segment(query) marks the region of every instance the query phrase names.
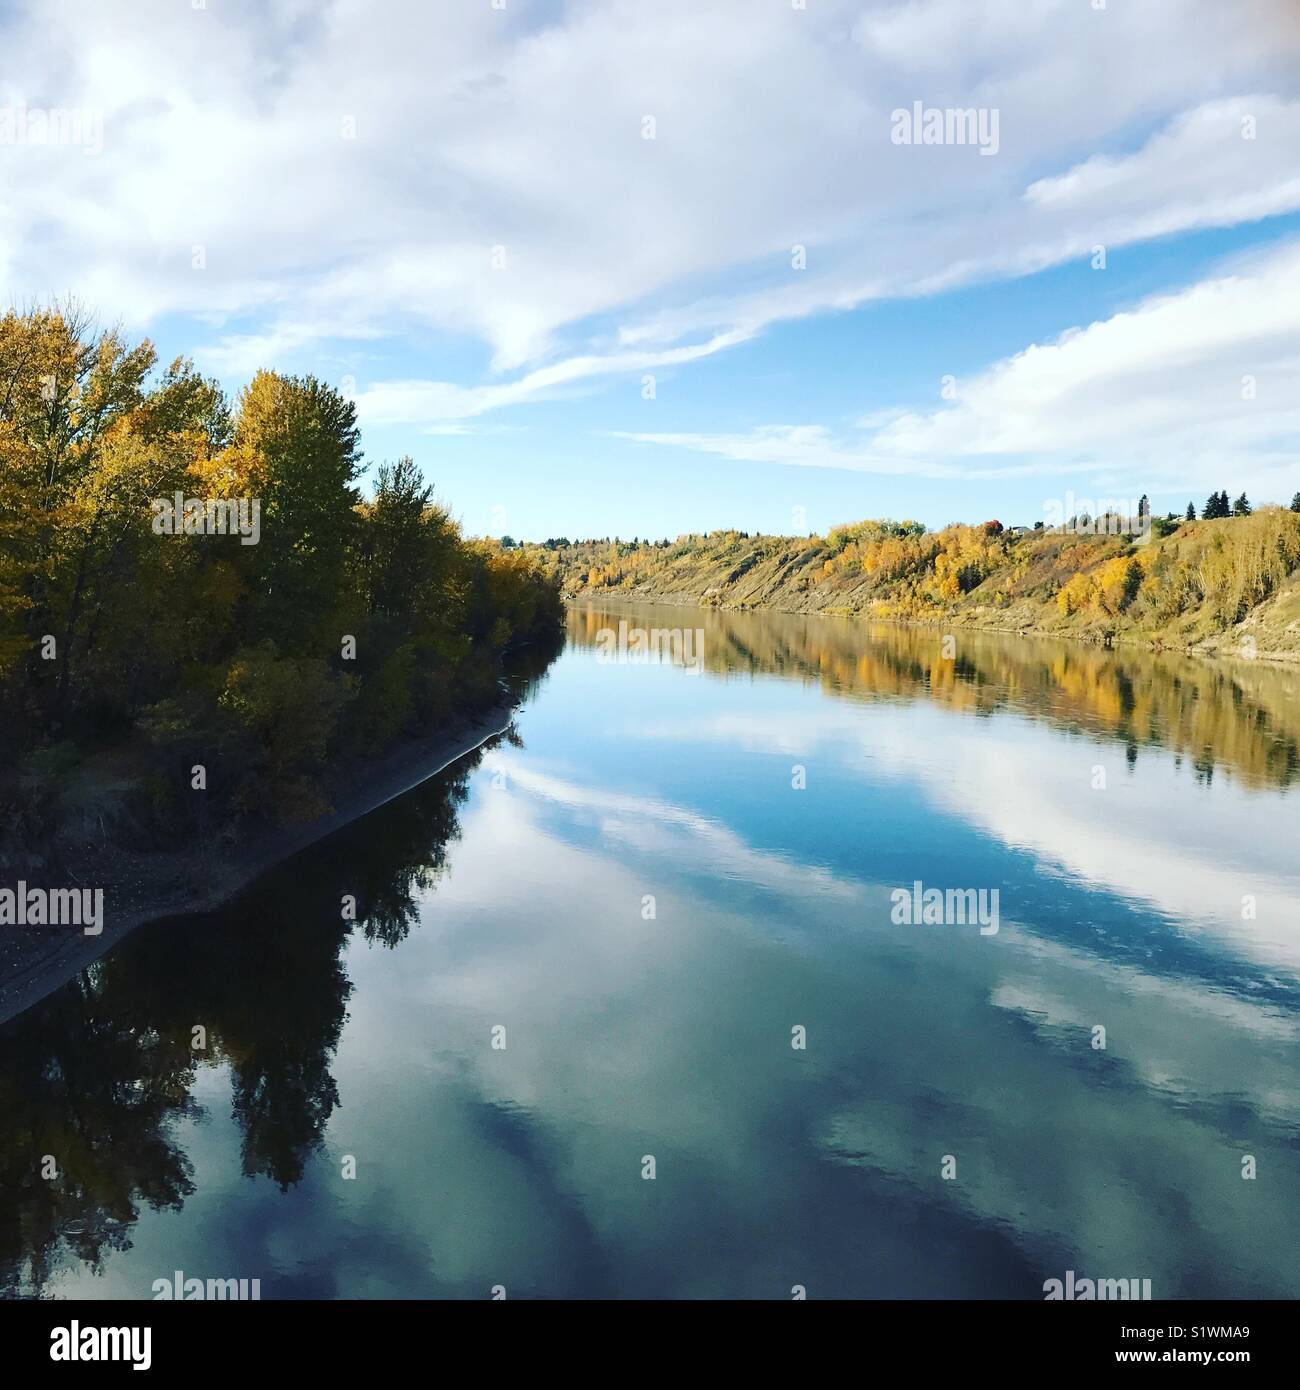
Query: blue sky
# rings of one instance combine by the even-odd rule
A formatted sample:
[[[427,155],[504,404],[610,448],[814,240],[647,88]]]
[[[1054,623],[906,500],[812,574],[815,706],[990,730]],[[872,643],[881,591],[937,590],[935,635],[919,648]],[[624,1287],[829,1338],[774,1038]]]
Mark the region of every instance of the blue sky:
[[[320,375],[355,397],[370,461],[411,454],[472,534],[661,536],[725,526],[791,533],[867,516],[1033,523],[1056,501],[1150,497],[1160,512],[1219,488],[1287,502],[1300,482],[1300,25],[1285,0],[1154,0],[1148,4],[1078,0],[911,0],[756,0],[418,5],[412,0],[210,0],[200,9],[152,0],[38,6],[25,0],[0,7],[0,283],[13,302],[69,293],[237,389],[259,365]],[[940,114],[936,144],[898,142],[895,111]],[[978,115],[966,140],[944,113]]]

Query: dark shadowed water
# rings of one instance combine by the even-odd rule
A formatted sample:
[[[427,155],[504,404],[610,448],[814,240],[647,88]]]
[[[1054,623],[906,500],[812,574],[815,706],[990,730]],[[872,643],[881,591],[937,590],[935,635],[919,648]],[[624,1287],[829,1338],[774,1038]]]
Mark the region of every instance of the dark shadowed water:
[[[9,1292],[149,1299],[155,1279],[259,1278],[262,1297],[732,1296],[1041,1298],[1049,1278],[1150,1279],[1154,1297],[1300,1296],[1300,674],[980,636],[869,628],[858,622],[664,608],[574,609],[568,649],[526,700],[511,735],[263,879],[225,912],[152,925],[0,1034],[0,1282]],[[949,921],[895,921],[926,888],[972,890],[941,902]],[[660,660],[641,660],[636,627],[690,630]],[[360,922],[341,921],[343,895],[356,896]]]

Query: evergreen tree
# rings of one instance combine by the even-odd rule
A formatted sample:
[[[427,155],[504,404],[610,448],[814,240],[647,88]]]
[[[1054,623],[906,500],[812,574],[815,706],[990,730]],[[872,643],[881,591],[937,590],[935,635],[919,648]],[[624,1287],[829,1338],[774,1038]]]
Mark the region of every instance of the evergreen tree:
[[[1290,505],[1290,511],[1300,513],[1300,490],[1294,496]]]
[[[1193,502],[1189,501],[1186,511],[1185,520],[1192,521],[1196,519],[1196,510]]]
[[[1234,502],[1232,508],[1232,515],[1237,516],[1247,516],[1251,514],[1253,509],[1244,491]]]

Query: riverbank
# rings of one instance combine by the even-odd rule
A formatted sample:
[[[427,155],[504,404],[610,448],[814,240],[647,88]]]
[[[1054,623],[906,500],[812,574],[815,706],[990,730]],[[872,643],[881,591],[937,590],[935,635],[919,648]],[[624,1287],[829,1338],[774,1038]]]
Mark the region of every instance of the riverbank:
[[[565,599],[613,599],[839,617],[1068,639],[1095,645],[1300,664],[1300,514],[1271,507],[1238,518],[1163,523],[1151,537],[1106,533],[1008,531],[997,522],[927,532],[914,522],[868,521],[834,529],[825,536],[766,536],[728,530],[657,542],[590,541],[526,547],[527,556],[559,583]]]
[[[783,613],[791,617],[817,617],[939,632],[983,632],[1000,637],[1022,637],[1047,642],[1068,642],[1089,648],[1114,649],[1194,657],[1205,662],[1245,662],[1271,664],[1287,670],[1300,670],[1300,650],[1262,648],[1244,643],[1239,635],[1231,641],[1203,641],[1192,644],[1154,639],[1138,632],[1033,626],[1008,623],[1004,613],[985,621],[972,612],[933,617],[906,617],[838,606],[798,606],[779,603],[736,603],[717,598],[703,599],[687,594],[662,594],[631,589],[604,592],[585,589],[563,597],[567,606],[648,606],[670,609],[703,609],[726,613]],[[1243,632],[1250,632],[1250,624],[1242,624]]]
[[[334,811],[305,825],[267,830],[255,842],[231,851],[198,846],[175,852],[132,852],[110,845],[88,853],[77,866],[75,886],[103,888],[106,908],[102,933],[90,938],[71,928],[0,928],[0,1025],[34,1006],[145,923],[173,916],[210,911],[233,899],[267,870],[418,786],[508,729],[516,703],[505,697],[476,720],[467,720],[428,738],[407,742],[350,774],[347,796],[336,794]]]
[[[1214,661],[1268,663],[1292,670],[1300,669],[1300,633],[1295,647],[1270,646],[1246,640],[1262,629],[1265,643],[1269,640],[1267,629],[1249,619],[1221,637],[1182,642],[1175,633],[1164,639],[1130,629],[1097,627],[1085,628],[1040,624],[999,611],[988,614],[968,610],[933,616],[906,616],[840,605],[775,601],[729,601],[715,593],[706,596],[633,588],[613,590],[584,589],[564,594],[566,606],[594,605],[647,605],[669,608],[697,608],[736,613],[779,613],[791,616],[831,618],[941,632],[965,631],[1071,643],[1088,647],[1166,653]]]

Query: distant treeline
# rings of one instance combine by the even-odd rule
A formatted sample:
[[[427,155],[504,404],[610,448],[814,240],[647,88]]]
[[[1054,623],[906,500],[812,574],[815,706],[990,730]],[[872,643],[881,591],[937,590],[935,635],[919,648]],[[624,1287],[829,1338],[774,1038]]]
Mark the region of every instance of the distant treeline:
[[[39,814],[44,791],[91,777],[130,787],[135,820],[180,831],[197,812],[191,769],[205,768],[205,816],[231,821],[249,815],[308,821],[326,808],[331,770],[347,758],[378,751],[404,732],[426,732],[495,700],[503,670],[519,650],[555,647],[563,621],[557,586],[519,552],[466,541],[408,458],[379,468],[367,496],[361,491],[362,456],[354,406],[318,380],[261,371],[234,401],[182,359],[159,372],[150,343],[128,344],[116,332],[96,333],[76,310],[44,310],[0,316],[0,775],[0,815],[14,822]]]
[[[727,606],[847,613],[1109,637],[1119,635],[1186,647],[1217,640],[1250,616],[1255,649],[1300,656],[1300,495],[1289,510],[1274,505],[1254,509],[1243,495],[1230,507],[1226,491],[1212,496],[1210,521],[1148,516],[1145,497],[1132,518],[1081,516],[1055,528],[1005,527],[998,521],[928,530],[916,521],[868,520],[834,528],[822,537],[761,536],[732,530],[679,538],[674,544],[602,541],[558,547],[522,546],[560,581],[567,595],[610,594]]]

